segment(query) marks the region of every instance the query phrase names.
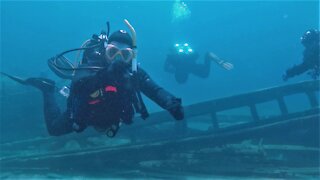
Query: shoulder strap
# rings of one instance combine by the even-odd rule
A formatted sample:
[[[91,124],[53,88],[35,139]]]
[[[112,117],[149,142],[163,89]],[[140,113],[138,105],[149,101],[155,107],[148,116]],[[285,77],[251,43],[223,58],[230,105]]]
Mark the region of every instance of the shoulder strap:
[[[139,79],[137,71],[135,71],[134,73],[133,71],[133,76],[134,88],[135,92],[134,95],[133,99],[134,98],[133,104],[136,112],[140,114],[142,119],[146,120],[145,119],[150,116],[149,115],[149,114],[143,100],[141,95],[139,83]]]

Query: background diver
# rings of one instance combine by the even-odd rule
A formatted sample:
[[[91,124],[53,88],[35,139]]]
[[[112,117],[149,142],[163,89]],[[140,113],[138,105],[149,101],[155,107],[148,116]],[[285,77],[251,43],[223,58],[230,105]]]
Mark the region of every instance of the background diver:
[[[302,63],[301,63],[290,68],[286,70],[285,74],[282,77],[284,81],[287,81],[288,79],[306,72],[308,71],[308,74],[314,79],[320,78],[319,77],[319,61],[320,63],[319,56],[319,31],[315,29],[311,29],[306,31],[300,39],[302,44],[305,48],[304,52],[303,53],[303,58]]]
[[[140,113],[143,119],[148,118],[148,113],[141,98],[140,91],[163,108],[169,111],[176,120],[182,120],[184,116],[183,108],[181,104],[181,99],[177,98],[156,84],[142,68],[137,67],[135,50],[136,46],[136,40],[135,31],[126,19],[125,22],[130,29],[132,37],[126,31],[122,30],[117,31],[108,36],[104,32],[99,36],[94,35],[92,39],[85,43],[85,48],[79,48],[74,50],[86,49],[81,64],[76,68],[62,55],[73,50],[67,51],[56,56],[48,60],[49,67],[60,77],[72,80],[70,88],[70,93],[67,100],[67,108],[65,112],[61,113],[54,96],[56,91],[55,82],[51,80],[42,78],[29,78],[25,80],[20,78],[3,73],[2,74],[24,85],[30,85],[42,91],[44,102],[44,114],[46,126],[50,135],[57,136],[73,132],[81,132],[89,126],[93,126],[97,131],[106,133],[110,137],[114,137],[119,128],[120,123],[131,124],[135,112]]]
[[[164,68],[165,72],[173,73],[177,82],[180,83],[184,83],[187,81],[189,74],[193,74],[197,76],[202,78],[206,78],[210,75],[211,63],[213,61],[223,68],[227,70],[233,69],[233,64],[221,59],[213,53],[211,52],[206,53],[203,65],[196,62],[199,57],[198,53],[193,51],[187,42],[183,44],[175,44],[173,48],[170,48],[169,52],[165,61]]]

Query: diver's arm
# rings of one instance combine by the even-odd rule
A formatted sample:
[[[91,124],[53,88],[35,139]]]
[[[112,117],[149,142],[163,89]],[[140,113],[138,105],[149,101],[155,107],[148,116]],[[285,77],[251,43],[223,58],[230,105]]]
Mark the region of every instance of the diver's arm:
[[[286,72],[283,76],[283,80],[285,81],[288,80],[288,79],[301,74],[305,72],[309,69],[308,65],[306,63],[302,63],[298,65],[295,65],[292,67],[286,70]]]
[[[181,99],[174,96],[170,93],[165,90],[161,87],[156,84],[145,71],[140,68],[138,70],[138,74],[140,89],[145,95],[153,101],[157,103],[160,107],[169,111],[175,119],[180,120],[184,118],[184,114],[183,109],[181,103]]]
[[[314,65],[313,60],[312,53],[311,53],[306,49],[304,53],[304,55],[302,63],[298,64],[299,65],[294,65],[294,66],[286,70],[286,72],[283,76],[283,80],[285,81],[288,80],[288,79],[301,74],[309,70],[310,69],[312,69]]]
[[[232,63],[228,62],[227,61],[220,58],[218,56],[211,52],[209,52],[206,54],[206,58],[211,59],[218,64],[218,65],[226,70],[230,70],[234,68],[232,67],[234,67]]]

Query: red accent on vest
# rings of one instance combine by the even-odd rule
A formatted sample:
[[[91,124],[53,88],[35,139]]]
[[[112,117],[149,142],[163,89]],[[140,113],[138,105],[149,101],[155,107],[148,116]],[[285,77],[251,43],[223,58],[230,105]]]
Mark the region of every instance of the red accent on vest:
[[[117,88],[114,86],[106,86],[105,89],[106,92],[117,92]]]
[[[101,100],[97,99],[98,100],[94,100],[87,102],[92,105],[95,104],[99,103]]]

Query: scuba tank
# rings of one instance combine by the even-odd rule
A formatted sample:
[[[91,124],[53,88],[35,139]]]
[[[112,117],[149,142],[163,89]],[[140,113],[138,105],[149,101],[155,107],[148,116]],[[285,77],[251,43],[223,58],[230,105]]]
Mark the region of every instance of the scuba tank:
[[[63,79],[66,79],[71,80],[74,78],[76,71],[82,70],[97,71],[104,68],[103,64],[95,63],[88,62],[94,58],[102,58],[98,56],[100,54],[104,52],[100,50],[104,47],[104,44],[108,41],[108,37],[110,32],[110,25],[108,21],[107,24],[107,32],[103,31],[102,31],[100,35],[98,35],[94,34],[91,39],[86,40],[82,45],[80,48],[76,48],[65,51],[53,57],[48,60],[48,65],[51,70],[59,77]],[[94,57],[91,57],[89,60],[87,56],[86,56],[76,65],[69,60],[69,59],[65,57],[65,54],[76,51],[78,51],[78,56],[76,57],[79,57],[80,53],[83,49],[85,51],[83,55],[87,55],[89,51],[90,52],[95,52],[97,53],[92,53],[98,55]]]

